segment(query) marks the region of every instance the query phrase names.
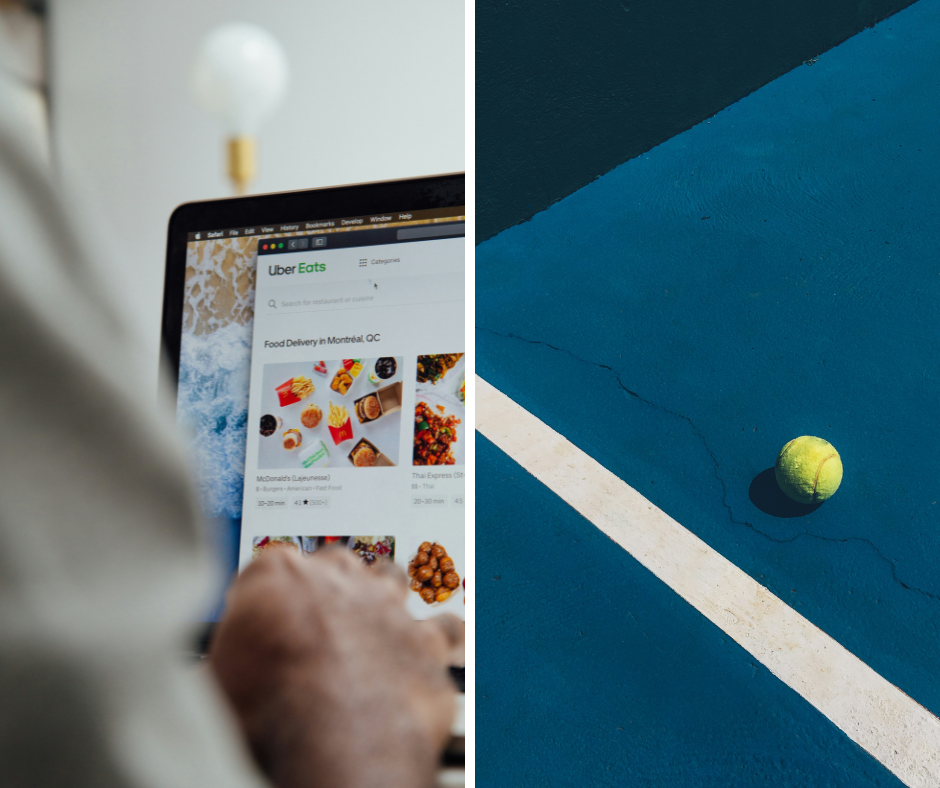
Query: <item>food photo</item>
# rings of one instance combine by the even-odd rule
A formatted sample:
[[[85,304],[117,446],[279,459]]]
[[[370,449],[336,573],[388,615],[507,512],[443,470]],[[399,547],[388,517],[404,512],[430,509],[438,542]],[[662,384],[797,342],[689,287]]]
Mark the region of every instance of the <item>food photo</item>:
[[[382,560],[394,561],[396,540],[394,536],[266,536],[256,536],[252,541],[252,558],[256,559],[266,551],[278,548],[290,549],[303,556],[310,556],[319,549],[326,547],[345,548],[350,550],[368,566],[372,566]]]
[[[409,582],[408,606],[416,615],[423,610],[426,616],[428,606],[442,607],[442,612],[454,608],[454,612],[458,612],[457,606],[462,604],[464,588],[463,544],[461,539],[441,540],[438,536],[438,540],[426,540],[414,543],[410,549],[403,552],[402,560],[407,560],[407,571]]]
[[[253,539],[252,548],[252,558],[256,559],[269,550],[280,548],[292,550],[297,553],[301,553],[302,537],[296,536],[260,536]]]
[[[391,467],[399,464],[402,403],[403,399],[402,358],[380,357],[369,359],[314,360],[265,365],[262,384],[258,469],[287,469]]]
[[[463,465],[465,461],[464,453],[465,395],[465,354],[451,354],[418,356],[416,368],[416,399],[414,417],[413,465]]]
[[[395,536],[351,536],[348,542],[348,546],[367,566],[371,566],[382,560],[394,561],[395,551]]]

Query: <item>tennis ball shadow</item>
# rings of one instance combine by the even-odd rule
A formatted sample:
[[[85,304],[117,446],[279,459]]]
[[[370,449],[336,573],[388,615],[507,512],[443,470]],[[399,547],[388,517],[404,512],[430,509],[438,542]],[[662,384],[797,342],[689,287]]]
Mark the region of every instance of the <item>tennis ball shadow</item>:
[[[755,476],[749,487],[749,496],[752,503],[761,511],[772,516],[783,518],[801,517],[813,512],[821,506],[822,502],[811,504],[802,504],[787,497],[777,483],[773,466]]]

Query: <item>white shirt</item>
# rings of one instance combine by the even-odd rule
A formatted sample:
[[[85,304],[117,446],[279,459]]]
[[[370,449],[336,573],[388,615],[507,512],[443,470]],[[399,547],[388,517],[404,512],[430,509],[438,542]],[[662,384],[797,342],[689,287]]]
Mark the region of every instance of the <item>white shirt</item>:
[[[198,519],[170,409],[153,407],[153,393],[144,389],[138,359],[151,357],[129,345],[129,334],[95,278],[85,243],[72,225],[33,142],[4,109],[12,106],[12,87],[0,73],[0,429],[0,785],[4,788],[109,788],[114,785],[159,788],[257,788],[262,784],[206,671],[182,659],[196,619],[207,606],[214,573],[200,539]]]

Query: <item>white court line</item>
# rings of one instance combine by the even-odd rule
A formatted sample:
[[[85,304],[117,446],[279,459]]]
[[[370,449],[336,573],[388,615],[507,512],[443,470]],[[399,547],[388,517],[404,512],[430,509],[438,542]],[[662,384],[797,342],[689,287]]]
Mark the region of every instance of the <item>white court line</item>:
[[[940,784],[940,720],[884,678],[657,507],[541,421],[477,376],[476,429],[618,544],[769,669],[776,676],[803,697],[910,788],[938,788]]]

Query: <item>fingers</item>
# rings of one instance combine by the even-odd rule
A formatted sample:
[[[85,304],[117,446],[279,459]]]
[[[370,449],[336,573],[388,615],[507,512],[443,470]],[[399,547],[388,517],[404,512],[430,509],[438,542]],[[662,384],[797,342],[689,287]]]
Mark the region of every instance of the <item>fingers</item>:
[[[438,628],[444,637],[445,641],[450,648],[463,648],[465,637],[465,625],[463,620],[452,614],[448,613],[444,613],[428,619],[428,623]]]
[[[391,560],[380,559],[373,564],[370,570],[378,576],[386,578],[395,586],[397,592],[400,592],[402,602],[406,598],[408,590],[409,579],[405,571]]]
[[[463,665],[465,661],[465,625],[463,621],[452,614],[441,614],[421,623],[424,634],[438,659],[446,665],[451,666]]]
[[[315,553],[314,558],[323,561],[328,561],[345,575],[355,574],[361,578],[380,579],[394,590],[394,595],[404,601],[408,585],[408,578],[403,569],[390,560],[380,559],[370,566],[366,566],[352,551],[339,547],[329,547]]]
[[[311,558],[303,558],[289,548],[269,549],[245,569],[229,591],[229,609],[239,599],[245,601],[276,596],[301,602],[307,595],[298,596],[298,590],[305,587],[325,606],[335,605],[338,599],[358,594],[367,594],[375,602],[384,599],[394,606],[386,609],[391,613],[395,607],[405,616],[405,605],[409,590],[409,579],[402,567],[389,560],[380,559],[367,568],[351,550],[338,546],[319,549]],[[465,663],[465,625],[461,619],[451,614],[442,614],[422,622],[411,622],[417,625],[414,635],[436,662],[448,665],[461,665]]]
[[[276,586],[296,571],[299,558],[294,551],[286,547],[276,547],[268,549],[240,572],[226,594],[228,608],[235,598],[251,592],[258,586],[268,587],[272,584]]]
[[[338,597],[348,599],[364,595],[370,597],[373,605],[390,603],[404,612],[404,603],[408,592],[407,579],[403,571],[388,560],[380,559],[370,566],[366,565],[355,552],[340,546],[329,546],[318,550],[309,558],[299,559],[300,569],[305,576],[305,585],[317,590],[320,599],[335,602]]]
[[[351,573],[362,569],[361,561],[356,558],[350,550],[338,545],[331,545],[322,548],[316,551],[312,557],[319,562],[327,561],[344,573]]]

